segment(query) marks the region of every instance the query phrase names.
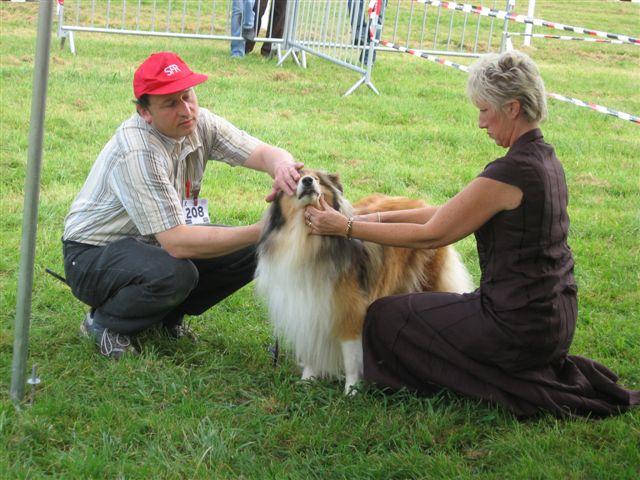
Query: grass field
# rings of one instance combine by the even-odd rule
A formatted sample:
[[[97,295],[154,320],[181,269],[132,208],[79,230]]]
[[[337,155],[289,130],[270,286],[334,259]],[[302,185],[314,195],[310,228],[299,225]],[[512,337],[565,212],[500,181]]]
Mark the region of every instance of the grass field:
[[[173,343],[154,334],[146,335],[142,356],[116,363],[98,357],[92,346],[79,338],[78,327],[85,310],[64,285],[44,274],[45,267],[62,271],[60,240],[64,217],[100,149],[131,111],[131,80],[135,65],[155,50],[177,50],[194,70],[210,74],[210,80],[198,88],[199,102],[263,140],[284,147],[309,166],[339,172],[351,201],[374,191],[422,198],[435,203],[446,201],[502,152],[477,126],[476,109],[465,99],[465,74],[406,55],[380,54],[373,74],[380,98],[363,88],[345,99],[340,96],[358,77],[312,56],[306,71],[287,61],[282,69],[254,54],[240,61],[230,60],[227,42],[77,34],[77,57],[52,45],[30,339],[30,365],[37,364],[41,380],[34,403],[16,411],[8,399],[10,378],[37,11],[37,4],[0,2],[0,203],[0,478],[247,478],[336,479],[340,478],[635,479],[640,475],[640,410],[604,420],[559,420],[546,415],[522,423],[504,410],[446,394],[428,400],[401,393],[390,397],[371,390],[346,400],[339,382],[298,383],[298,369],[288,357],[274,370],[267,348],[272,341],[266,313],[249,286],[200,317],[189,319],[203,341],[198,344]],[[632,123],[550,99],[550,118],[542,128],[564,164],[570,191],[571,244],[580,292],[580,316],[571,353],[591,357],[611,367],[628,387],[640,389],[640,128]],[[640,47],[537,40],[529,51],[539,65],[548,90],[640,115]],[[260,218],[270,183],[265,175],[215,164],[209,166],[202,194],[209,199],[216,223],[247,224]],[[640,33],[640,5],[612,0],[538,1],[537,16],[549,20],[636,36]],[[477,283],[479,273],[474,239],[466,238],[458,246]]]

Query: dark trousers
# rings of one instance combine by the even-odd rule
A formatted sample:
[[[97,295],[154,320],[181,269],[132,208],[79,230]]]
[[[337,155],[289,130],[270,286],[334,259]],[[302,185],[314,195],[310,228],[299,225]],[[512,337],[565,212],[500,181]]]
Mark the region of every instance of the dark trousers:
[[[267,37],[274,38],[282,38],[284,30],[287,0],[272,0],[272,13],[269,17],[270,22],[268,26]],[[260,31],[262,18],[267,8],[268,0],[256,0],[254,4],[255,20],[255,25],[256,33]],[[271,42],[264,42],[260,52],[264,56],[270,56],[272,46]],[[255,41],[245,41],[245,53],[251,53],[255,46]]]
[[[171,256],[162,248],[144,243],[133,238],[126,238],[101,247],[74,242],[63,242],[64,264],[67,281],[74,295],[80,300],[95,309],[94,320],[101,325],[121,334],[133,334],[158,324],[170,325],[180,322],[184,314],[199,315],[252,280],[256,266],[255,246],[251,246],[228,255],[210,259],[178,259]]]

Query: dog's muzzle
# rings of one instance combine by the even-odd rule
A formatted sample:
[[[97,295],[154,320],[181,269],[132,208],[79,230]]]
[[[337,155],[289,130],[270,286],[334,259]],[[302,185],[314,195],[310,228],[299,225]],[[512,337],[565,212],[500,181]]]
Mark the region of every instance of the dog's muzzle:
[[[317,182],[313,177],[309,176],[305,176],[300,179],[297,188],[297,197],[299,200],[306,196],[308,196],[313,199],[320,195],[320,191],[319,186]]]

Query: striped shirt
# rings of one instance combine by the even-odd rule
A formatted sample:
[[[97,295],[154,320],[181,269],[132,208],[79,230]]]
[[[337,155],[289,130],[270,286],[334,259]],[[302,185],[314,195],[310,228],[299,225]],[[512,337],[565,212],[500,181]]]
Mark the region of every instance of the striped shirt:
[[[144,121],[137,113],[123,123],[98,156],[80,192],[74,201],[66,218],[63,239],[101,246],[129,236],[143,237],[146,241],[155,242],[154,234],[185,224],[181,200],[185,198],[187,181],[191,182],[191,192],[199,192],[207,160],[222,161],[232,166],[243,165],[260,141],[218,116],[200,107],[196,132],[178,141],[166,136]]]

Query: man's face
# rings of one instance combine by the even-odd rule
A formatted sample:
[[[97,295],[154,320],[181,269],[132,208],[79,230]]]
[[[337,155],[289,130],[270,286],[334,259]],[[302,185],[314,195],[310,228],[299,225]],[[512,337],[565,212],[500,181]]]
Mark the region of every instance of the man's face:
[[[177,93],[165,95],[149,95],[149,106],[145,108],[138,106],[138,111],[145,121],[153,126],[164,135],[175,139],[179,139],[191,134],[195,131],[197,124],[197,120],[199,109],[196,95],[194,89],[191,88]]]

